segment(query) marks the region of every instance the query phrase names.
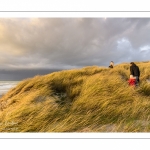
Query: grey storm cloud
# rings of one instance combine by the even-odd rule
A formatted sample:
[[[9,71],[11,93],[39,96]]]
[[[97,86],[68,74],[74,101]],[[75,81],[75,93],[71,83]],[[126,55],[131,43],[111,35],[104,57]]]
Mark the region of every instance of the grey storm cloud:
[[[46,69],[68,69],[81,67],[86,66],[95,65],[104,66],[108,66],[110,61],[113,60],[116,64],[118,63],[134,61],[144,61],[149,60],[150,52],[150,18],[1,18],[0,21],[0,67],[4,69],[8,68],[9,69],[45,68]]]

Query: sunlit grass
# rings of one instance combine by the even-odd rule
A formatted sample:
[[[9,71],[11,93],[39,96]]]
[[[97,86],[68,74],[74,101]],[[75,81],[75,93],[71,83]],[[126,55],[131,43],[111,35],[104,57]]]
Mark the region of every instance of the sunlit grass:
[[[141,71],[140,83],[139,87],[134,88],[129,86],[127,82],[129,75],[129,64],[125,63],[116,66],[112,69],[95,66],[90,66],[80,69],[76,69],[57,72],[42,76],[37,76],[33,78],[24,80],[0,99],[0,131],[3,132],[150,132],[150,83],[146,81],[150,76],[150,62],[137,62],[138,65]]]

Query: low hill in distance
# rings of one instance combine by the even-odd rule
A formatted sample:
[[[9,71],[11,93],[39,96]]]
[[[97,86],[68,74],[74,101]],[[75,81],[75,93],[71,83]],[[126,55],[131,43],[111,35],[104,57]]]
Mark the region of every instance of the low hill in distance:
[[[141,71],[140,83],[139,87],[134,88],[129,86],[127,81],[129,78],[129,64],[126,63],[117,65],[112,69],[95,66],[90,66],[80,69],[76,69],[57,72],[42,76],[37,76],[22,81],[14,88],[13,88],[0,99],[0,132],[150,132],[150,82],[149,84],[150,77],[150,62],[136,62]]]

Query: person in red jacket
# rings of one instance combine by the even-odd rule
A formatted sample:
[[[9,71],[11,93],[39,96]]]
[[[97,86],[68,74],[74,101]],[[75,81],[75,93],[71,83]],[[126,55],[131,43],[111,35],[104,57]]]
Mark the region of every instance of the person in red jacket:
[[[136,86],[136,77],[133,77],[133,75],[130,75],[130,79],[128,81],[129,85],[132,86]]]
[[[130,75],[134,75],[132,76],[136,77],[136,83],[138,84],[140,81],[139,77],[140,79],[140,71],[138,66],[133,62],[131,62],[130,65]]]

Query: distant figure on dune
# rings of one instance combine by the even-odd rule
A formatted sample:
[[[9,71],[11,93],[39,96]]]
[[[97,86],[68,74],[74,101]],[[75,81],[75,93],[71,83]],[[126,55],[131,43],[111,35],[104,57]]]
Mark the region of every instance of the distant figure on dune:
[[[109,68],[113,68],[114,66],[114,62],[112,61],[111,60]]]
[[[131,62],[130,65],[130,75],[134,75],[132,76],[136,78],[136,84],[137,86],[140,80],[139,79],[140,75],[140,71],[138,66],[133,62]]]
[[[130,75],[130,79],[128,81],[129,85],[132,86],[136,86],[136,77],[133,77],[133,75]]]

